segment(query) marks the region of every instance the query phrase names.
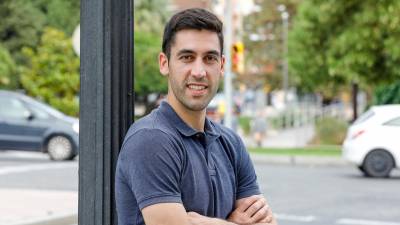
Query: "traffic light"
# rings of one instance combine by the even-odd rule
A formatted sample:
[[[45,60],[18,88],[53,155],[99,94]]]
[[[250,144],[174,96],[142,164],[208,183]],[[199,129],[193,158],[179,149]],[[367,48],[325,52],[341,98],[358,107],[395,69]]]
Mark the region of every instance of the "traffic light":
[[[241,42],[235,42],[232,47],[232,71],[240,74],[244,72],[244,44]]]

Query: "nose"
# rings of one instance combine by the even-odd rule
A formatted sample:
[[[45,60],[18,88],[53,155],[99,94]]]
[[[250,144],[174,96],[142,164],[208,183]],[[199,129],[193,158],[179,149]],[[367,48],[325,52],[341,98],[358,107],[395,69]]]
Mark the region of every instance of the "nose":
[[[194,64],[191,71],[191,75],[198,79],[202,78],[206,76],[206,72],[203,62],[201,60],[197,60]]]

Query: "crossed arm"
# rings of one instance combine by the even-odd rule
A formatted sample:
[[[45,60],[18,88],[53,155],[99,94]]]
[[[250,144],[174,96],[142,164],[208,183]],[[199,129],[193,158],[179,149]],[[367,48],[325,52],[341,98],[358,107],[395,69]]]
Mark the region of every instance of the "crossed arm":
[[[231,213],[227,220],[207,217],[194,212],[187,212],[181,203],[165,203],[157,204],[146,207],[142,210],[142,214],[147,225],[173,225],[177,224],[182,225],[278,225],[264,197],[260,195],[256,195],[241,199],[240,199],[235,202],[235,209]]]

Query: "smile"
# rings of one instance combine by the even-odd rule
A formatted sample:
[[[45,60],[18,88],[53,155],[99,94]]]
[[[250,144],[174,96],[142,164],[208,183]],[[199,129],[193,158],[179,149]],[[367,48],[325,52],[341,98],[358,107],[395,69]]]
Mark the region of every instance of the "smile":
[[[200,85],[195,85],[191,84],[193,85],[188,85],[189,90],[190,89],[197,90],[203,90],[207,88],[206,86]]]

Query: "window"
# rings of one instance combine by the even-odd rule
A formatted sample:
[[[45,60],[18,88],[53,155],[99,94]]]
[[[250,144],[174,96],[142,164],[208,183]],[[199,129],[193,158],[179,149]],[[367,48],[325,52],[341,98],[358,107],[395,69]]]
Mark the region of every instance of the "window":
[[[49,118],[49,114],[44,110],[43,109],[36,106],[32,104],[29,104],[28,107],[29,107],[32,112],[33,110],[33,112],[35,116],[36,117],[40,119],[45,119]]]
[[[3,118],[13,118],[17,119],[26,118],[30,113],[18,99],[2,96],[0,98],[0,105],[2,106],[0,109],[0,117]]]
[[[400,126],[400,117],[396,117],[396,118],[390,120],[384,123],[384,125],[393,126]]]
[[[368,110],[368,111],[361,115],[354,123],[354,125],[356,124],[360,124],[366,121],[375,115],[375,114],[372,110]]]

